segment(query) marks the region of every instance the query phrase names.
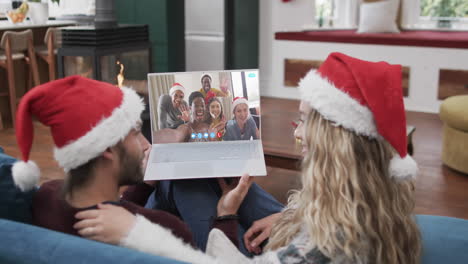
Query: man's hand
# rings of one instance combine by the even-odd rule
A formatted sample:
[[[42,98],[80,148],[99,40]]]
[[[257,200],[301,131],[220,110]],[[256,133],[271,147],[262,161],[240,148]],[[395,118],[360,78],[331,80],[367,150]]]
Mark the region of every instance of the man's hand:
[[[135,216],[122,207],[108,204],[98,204],[99,209],[82,211],[75,214],[75,218],[81,220],[73,226],[77,230],[80,235],[86,238],[106,243],[117,244],[129,233],[135,222]]]
[[[227,215],[236,214],[251,185],[254,179],[247,174],[245,174],[239,179],[234,179],[229,185],[222,177],[217,180],[222,191],[222,195],[218,203],[217,208],[217,215],[220,216]]]
[[[272,228],[277,221],[281,217],[281,213],[277,213],[269,216],[256,221],[253,224],[247,231],[244,235],[243,240],[244,238],[244,243],[248,251],[257,254],[261,254],[262,250],[259,245],[269,237],[271,233]]]
[[[181,104],[179,108],[179,110],[181,113],[182,114],[177,117],[185,122],[189,122],[190,120],[190,112],[188,106],[184,104]]]

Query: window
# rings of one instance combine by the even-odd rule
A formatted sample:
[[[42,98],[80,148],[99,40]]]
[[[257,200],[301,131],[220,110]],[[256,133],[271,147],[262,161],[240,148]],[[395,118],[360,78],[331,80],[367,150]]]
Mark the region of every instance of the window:
[[[242,80],[242,76],[241,72],[232,72],[231,74],[233,89],[234,97],[246,97],[245,93],[244,95]]]
[[[437,27],[442,28],[463,27],[467,21],[468,15],[468,1],[464,0],[420,0],[420,16],[422,21],[435,21]]]
[[[404,23],[404,27],[419,29],[441,29],[468,30],[468,1],[464,0],[403,0],[403,7],[407,9],[402,12],[406,14],[406,24]]]
[[[95,14],[95,0],[82,0],[78,1],[74,0],[59,0],[61,1],[53,0],[46,0],[49,4],[49,17],[56,17],[66,15],[86,15],[90,16]]]
[[[331,27],[333,26],[334,8],[334,1],[332,0],[316,0],[315,2],[316,18],[316,22],[319,28],[320,27]]]
[[[464,0],[420,0],[420,16],[424,17],[439,18],[437,19],[444,18],[456,19],[459,18],[468,17],[468,1]]]
[[[250,108],[260,106],[260,97],[258,91],[259,91],[258,82],[259,82],[258,75],[258,71],[244,71],[242,72],[232,72],[231,74],[233,89],[234,97],[244,97],[248,99]]]

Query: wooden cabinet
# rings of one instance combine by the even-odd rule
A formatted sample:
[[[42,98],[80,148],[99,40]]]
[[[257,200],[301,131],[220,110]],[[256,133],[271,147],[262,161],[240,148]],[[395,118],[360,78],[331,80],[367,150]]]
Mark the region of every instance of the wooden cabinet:
[[[468,95],[468,70],[458,70],[440,69],[439,73],[438,100],[443,100],[450,96],[463,95]]]
[[[318,69],[323,61],[317,60],[290,59],[284,59],[284,86],[293,88],[297,87],[300,80],[312,69]],[[403,96],[407,97],[409,94],[409,86],[410,68],[404,66],[402,69],[402,82]]]

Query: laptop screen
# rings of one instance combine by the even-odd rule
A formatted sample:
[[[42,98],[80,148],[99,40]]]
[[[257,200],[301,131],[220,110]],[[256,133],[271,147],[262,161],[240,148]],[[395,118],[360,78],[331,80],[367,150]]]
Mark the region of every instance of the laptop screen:
[[[149,98],[153,143],[207,142],[215,142],[239,140],[253,140],[260,139],[260,103],[258,70],[233,70],[231,71],[191,72],[169,73],[154,73],[148,74],[148,80]]]

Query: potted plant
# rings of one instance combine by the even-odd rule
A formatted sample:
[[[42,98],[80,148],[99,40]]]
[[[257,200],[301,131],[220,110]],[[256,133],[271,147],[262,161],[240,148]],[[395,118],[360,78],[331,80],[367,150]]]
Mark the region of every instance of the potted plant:
[[[28,0],[29,6],[29,17],[32,23],[35,24],[45,24],[48,20],[49,14],[48,3],[44,0],[44,3],[40,0]]]

